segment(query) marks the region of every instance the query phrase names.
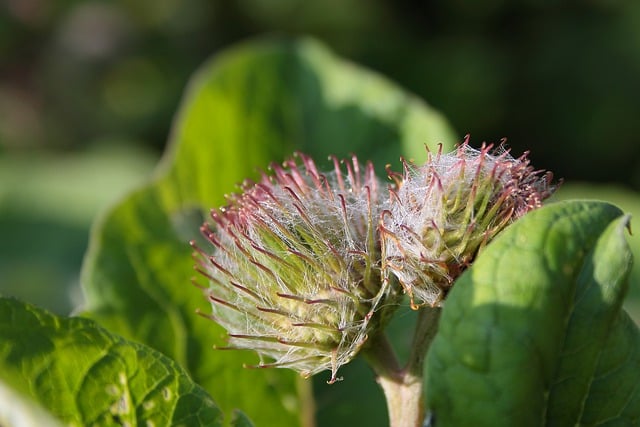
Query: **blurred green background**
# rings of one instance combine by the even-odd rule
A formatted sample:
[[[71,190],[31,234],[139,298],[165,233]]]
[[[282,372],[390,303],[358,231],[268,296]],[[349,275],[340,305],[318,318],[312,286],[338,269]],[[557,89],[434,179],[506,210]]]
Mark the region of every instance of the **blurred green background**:
[[[632,0],[549,1],[539,0],[468,2],[459,1],[307,0],[239,0],[234,2],[197,0],[125,0],[99,1],[5,0],[0,6],[0,293],[13,295],[65,314],[82,300],[78,286],[79,271],[91,224],[98,213],[148,176],[164,148],[174,114],[188,78],[207,57],[241,40],[273,34],[314,36],[342,56],[385,74],[441,111],[462,135],[470,133],[474,144],[506,138],[516,156],[529,149],[534,166],[551,170],[568,183],[557,198],[592,197],[613,201],[639,216],[640,172],[640,2]],[[630,306],[640,320],[639,292],[636,285]],[[637,237],[630,237],[633,246],[638,248]]]

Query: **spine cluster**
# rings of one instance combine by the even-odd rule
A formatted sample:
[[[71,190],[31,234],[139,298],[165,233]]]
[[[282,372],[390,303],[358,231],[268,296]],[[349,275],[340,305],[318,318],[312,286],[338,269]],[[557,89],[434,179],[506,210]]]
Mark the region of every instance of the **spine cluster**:
[[[213,256],[197,248],[198,269],[210,280],[206,293],[213,306],[212,319],[227,329],[229,336],[228,348],[253,349],[270,361],[260,360],[260,367],[288,367],[308,376],[324,370],[331,370],[331,382],[335,382],[337,369],[352,359],[384,316],[379,313],[381,302],[388,300],[392,290],[381,278],[379,241],[376,229],[380,211],[379,182],[370,163],[362,167],[356,158],[344,163],[345,173],[338,160],[334,158],[334,170],[328,174],[320,173],[311,159],[298,153],[298,161],[290,160],[281,165],[272,164],[273,176],[264,174],[258,183],[246,182],[240,195],[231,196],[228,206],[210,213],[214,224],[205,224],[201,230],[214,247]]]
[[[260,355],[259,367],[288,367],[308,376],[326,370],[331,371],[330,383],[336,381],[338,368],[353,359],[369,337],[381,331],[397,306],[401,288],[410,298],[412,307],[440,305],[454,281],[472,261],[482,247],[511,222],[539,206],[553,191],[551,174],[533,170],[525,156],[515,159],[505,150],[492,151],[491,144],[475,151],[465,141],[453,154],[429,153],[427,162],[420,167],[403,160],[403,173],[388,171],[393,183],[386,197],[370,163],[361,165],[356,157],[342,162],[332,157],[334,168],[330,173],[320,173],[313,160],[301,153],[281,165],[271,164],[272,174],[263,173],[259,182],[244,182],[240,194],[229,196],[227,206],[211,211],[211,219],[200,228],[214,250],[195,247],[196,268],[209,282],[203,289],[212,306],[211,318],[228,331],[228,349],[253,349]]]
[[[427,162],[420,167],[403,160],[403,174],[389,172],[396,185],[390,189],[390,202],[382,214],[380,224],[384,276],[396,276],[409,296],[414,309],[423,304],[434,306],[440,305],[454,281],[473,260],[480,249],[509,224],[529,211],[541,207],[543,200],[553,194],[552,173],[533,170],[526,155],[514,159],[507,151],[500,148],[494,151],[492,145],[484,145],[478,150],[471,148],[466,140],[454,153],[429,152]]]

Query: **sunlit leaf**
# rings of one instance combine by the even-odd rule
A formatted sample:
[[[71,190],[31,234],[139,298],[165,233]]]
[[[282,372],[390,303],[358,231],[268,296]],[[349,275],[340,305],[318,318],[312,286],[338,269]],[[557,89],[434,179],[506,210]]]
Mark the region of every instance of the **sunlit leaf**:
[[[194,383],[180,366],[159,352],[143,345],[127,341],[107,331],[89,319],[60,317],[10,298],[0,298],[0,381],[12,387],[16,397],[18,392],[30,397],[67,425],[81,426],[90,425],[153,425],[158,426],[221,425],[221,412],[204,389]],[[27,405],[28,414],[21,413],[22,422],[31,422],[33,416],[45,417],[34,413]]]
[[[234,408],[239,408],[259,426],[279,426],[298,425],[301,414],[308,413],[310,401],[299,398],[295,374],[281,370],[245,370],[243,364],[255,365],[259,359],[251,353],[213,351],[211,345],[224,343],[224,331],[212,322],[195,315],[196,308],[207,314],[210,309],[199,291],[188,283],[193,273],[188,240],[198,238],[198,228],[210,209],[224,204],[224,194],[233,191],[237,183],[257,175],[256,168],[266,168],[270,161],[280,161],[295,149],[309,153],[322,165],[328,153],[344,156],[354,152],[362,159],[373,159],[380,173],[384,164],[396,161],[401,154],[418,159],[426,157],[424,144],[443,143],[448,151],[456,139],[443,118],[421,101],[407,94],[380,76],[340,60],[314,41],[255,41],[219,54],[202,68],[194,78],[174,124],[170,147],[153,180],[112,209],[95,228],[83,272],[83,283],[87,299],[87,313],[111,330],[153,346],[181,363],[214,397],[229,419]]]

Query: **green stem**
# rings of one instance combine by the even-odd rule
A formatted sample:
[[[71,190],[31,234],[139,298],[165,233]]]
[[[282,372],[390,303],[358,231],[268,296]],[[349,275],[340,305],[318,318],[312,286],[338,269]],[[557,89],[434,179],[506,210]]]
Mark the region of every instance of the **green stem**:
[[[300,422],[302,427],[316,427],[315,416],[316,411],[315,402],[313,395],[313,383],[311,380],[298,376],[296,379],[296,384],[300,402]]]
[[[427,351],[436,333],[440,314],[440,308],[423,307],[419,312],[410,355],[405,367],[401,367],[393,350],[385,335],[381,335],[379,339],[368,347],[364,355],[376,374],[378,382],[383,390],[386,399],[389,415],[390,427],[422,427],[425,415],[423,380],[423,366]]]
[[[431,307],[427,306],[421,308],[419,312],[411,348],[411,352],[407,364],[407,368],[412,370],[422,378],[424,369],[423,369],[426,356],[432,342],[437,332],[441,311],[441,307]]]

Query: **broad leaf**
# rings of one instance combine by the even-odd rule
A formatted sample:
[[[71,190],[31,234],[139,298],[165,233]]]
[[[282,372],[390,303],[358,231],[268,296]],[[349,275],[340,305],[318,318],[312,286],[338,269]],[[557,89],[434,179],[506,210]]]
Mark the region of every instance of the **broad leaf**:
[[[486,248],[473,265],[456,283],[445,304],[439,330],[428,357],[428,398],[437,426],[554,425],[630,425],[640,422],[640,332],[621,308],[628,284],[631,256],[624,234],[629,218],[613,206],[605,203],[573,201],[553,204],[529,214],[508,229]]]
[[[221,413],[209,395],[189,378],[185,371],[173,361],[157,351],[140,344],[129,342],[107,331],[88,319],[58,317],[45,311],[9,298],[0,298],[0,382],[12,386],[17,391],[30,397],[67,425],[154,425],[158,426],[181,425],[221,425]],[[23,413],[21,422],[31,422]],[[30,416],[45,417],[31,412]]]
[[[600,200],[605,200],[619,207],[626,213],[631,214],[630,225],[630,230],[640,230],[640,193],[621,186],[586,183],[565,182],[553,196],[553,200],[587,199]],[[640,324],[640,262],[635,262],[631,270],[630,277],[630,281],[636,286],[631,286],[623,307],[639,326]],[[640,239],[636,237],[629,239],[629,245],[635,259],[640,259]]]
[[[441,116],[379,76],[338,59],[315,42],[305,40],[292,42],[270,41],[250,43],[220,54],[200,70],[192,82],[174,125],[170,148],[153,181],[117,205],[95,228],[83,271],[83,285],[86,292],[88,314],[112,330],[155,347],[180,362],[214,397],[229,418],[234,408],[240,408],[259,426],[280,426],[297,425],[302,414],[308,413],[309,402],[298,398],[297,377],[288,370],[243,370],[242,364],[256,365],[257,357],[251,353],[213,351],[210,347],[224,343],[224,331],[212,322],[195,315],[196,310],[211,311],[200,292],[188,283],[193,273],[188,240],[198,238],[198,228],[210,209],[224,204],[223,194],[233,191],[237,182],[257,175],[256,168],[266,168],[270,161],[280,161],[295,149],[303,151],[322,161],[330,152],[342,157],[353,151],[363,159],[372,158],[377,166],[396,161],[401,153],[419,159],[425,157],[424,144],[443,142],[448,150],[454,141],[453,133]]]

